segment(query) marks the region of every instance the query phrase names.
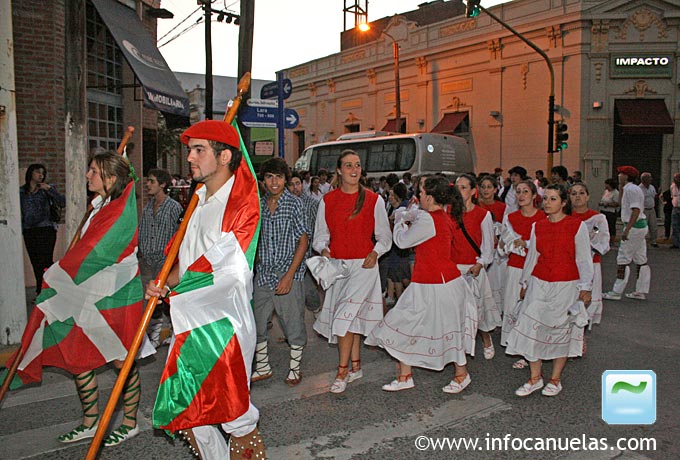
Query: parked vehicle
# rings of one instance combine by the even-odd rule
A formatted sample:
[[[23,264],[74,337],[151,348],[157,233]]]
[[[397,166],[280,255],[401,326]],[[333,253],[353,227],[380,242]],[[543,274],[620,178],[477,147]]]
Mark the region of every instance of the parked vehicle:
[[[343,150],[350,149],[356,151],[361,159],[363,168],[369,177],[377,177],[391,173],[402,174],[407,171],[414,175],[443,172],[448,175],[458,173],[474,171],[474,161],[467,141],[459,136],[433,133],[393,134],[379,132],[346,133],[335,141],[312,145],[305,150],[295,164],[295,170],[308,170],[312,175],[316,175],[320,169],[335,171],[337,159]]]

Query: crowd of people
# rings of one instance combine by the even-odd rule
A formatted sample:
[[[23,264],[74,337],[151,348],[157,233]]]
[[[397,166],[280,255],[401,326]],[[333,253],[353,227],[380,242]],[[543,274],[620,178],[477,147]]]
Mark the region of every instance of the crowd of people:
[[[159,297],[162,302],[147,331],[146,354],[163,344],[160,334],[164,314],[170,316],[175,331],[169,339],[168,361],[154,411],[154,426],[180,433],[200,458],[245,458],[254,453],[264,455],[264,444],[257,430],[259,412],[250,401],[250,385],[275,375],[269,359],[269,330],[275,312],[291,354],[284,381],[290,386],[298,385],[304,376],[303,354],[307,341],[305,309],[315,312],[314,330],[338,348],[337,374],[328,391],[340,394],[362,376],[361,344],[381,347],[399,363],[396,378],[381,388],[391,393],[415,387],[414,368],[441,370],[453,362],[451,378],[441,390],[456,395],[472,384],[467,357],[475,355],[478,335],[485,361],[497,355],[491,333],[500,329],[500,346],[517,359],[511,367],[530,370],[527,382],[514,391],[521,398],[540,390],[544,396],[556,396],[563,390],[562,373],[568,360],[586,353],[585,330],[602,321],[603,300],[647,299],[652,274],[647,261],[647,243],[657,247],[656,200],[668,207],[666,234],[677,248],[680,240],[680,174],[676,174],[670,190],[657,194],[650,174],[629,166],[619,166],[617,179],[608,179],[597,210],[589,208],[590,193],[579,172],[555,165],[548,180],[540,170],[531,179],[523,166],[481,174],[466,173],[451,177],[440,174],[365,177],[359,155],[350,149],[340,153],[334,171],[292,172],[284,160],[275,157],[262,164],[257,178],[241,154],[237,130],[224,123],[208,120],[192,126],[183,135],[199,200],[179,249],[178,261],[163,287],[156,281],[185,209],[169,196],[169,187],[186,185],[183,179],[158,168],[148,172],[144,183],[149,200],[143,209],[137,235],[136,211],[127,236],[114,243],[106,235],[126,235],[120,215],[134,199],[130,162],[112,152],[95,155],[87,174],[89,190],[96,196],[79,236],[95,244],[74,246],[59,263],[51,264],[56,224],[49,215],[51,205],[64,206],[64,197],[45,182],[46,168],[38,164],[29,166],[21,193],[23,235],[38,282],[40,306],[60,285],[61,268],[68,273],[71,261],[102,258],[101,264],[124,278],[119,284],[129,313],[109,318],[117,348],[75,365],[72,350],[45,357],[44,365],[59,365],[73,372],[83,409],[83,423],[58,439],[65,443],[93,437],[99,422],[96,368],[108,362],[119,368],[132,339],[130,331],[140,321],[142,297]],[[124,422],[104,441],[106,446],[116,446],[140,432],[135,419],[140,396],[139,373],[134,367],[124,386]],[[617,216],[623,223],[618,247],[616,280],[611,290],[603,293],[600,260],[615,244]],[[222,343],[214,357],[201,356],[214,367],[206,369],[198,357],[203,354],[191,332],[200,326],[203,339]],[[195,390],[176,371],[199,374],[212,384]],[[95,247],[99,241],[120,247],[115,260]],[[209,401],[209,411],[191,412],[193,397]],[[635,290],[624,294],[633,262],[636,266]],[[170,404],[162,398],[180,392],[190,399]],[[544,382],[542,362],[552,361],[551,377]],[[74,280],[83,273],[72,268]]]

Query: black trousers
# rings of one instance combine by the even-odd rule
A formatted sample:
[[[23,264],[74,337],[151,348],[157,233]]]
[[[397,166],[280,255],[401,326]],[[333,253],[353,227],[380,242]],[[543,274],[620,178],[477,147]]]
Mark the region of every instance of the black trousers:
[[[24,241],[33,269],[36,281],[36,292],[39,294],[41,290],[44,271],[53,264],[53,254],[56,241],[56,231],[52,226],[38,227],[23,230]]]

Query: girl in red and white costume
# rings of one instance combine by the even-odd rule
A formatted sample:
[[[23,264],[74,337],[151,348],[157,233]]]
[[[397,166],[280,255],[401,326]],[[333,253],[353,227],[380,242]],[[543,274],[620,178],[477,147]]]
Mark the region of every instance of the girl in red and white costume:
[[[482,177],[479,183],[479,206],[491,213],[494,224],[503,222],[503,219],[507,206],[504,202],[497,199],[498,182],[493,176],[487,175]],[[499,306],[503,306],[503,300],[505,281],[505,275],[507,264],[507,256],[499,252],[495,251],[491,265],[487,269],[490,284],[495,302]],[[496,249],[498,244],[498,240],[494,231],[494,249]],[[496,224],[493,229],[497,229]]]
[[[313,328],[332,343],[338,343],[339,363],[336,379],[329,390],[333,393],[342,393],[346,388],[347,384],[362,377],[360,362],[361,335],[367,335],[383,317],[383,300],[377,260],[391,248],[392,237],[383,199],[375,193],[366,189],[360,184],[361,164],[359,156],[353,150],[344,150],[337,161],[337,187],[325,195],[319,204],[312,248],[325,257],[343,260],[349,270],[349,276],[338,280],[327,290],[322,309]],[[351,371],[348,365],[351,358]]]
[[[441,371],[449,362],[455,362],[455,377],[442,391],[449,393],[460,393],[471,381],[466,369],[466,354],[474,354],[477,310],[472,290],[462,277],[455,263],[441,254],[449,254],[455,226],[442,207],[450,204],[453,215],[460,215],[462,208],[462,200],[456,189],[444,177],[430,177],[420,190],[421,211],[397,211],[394,229],[394,243],[401,248],[416,247],[416,261],[411,282],[394,307],[370,333],[365,343],[369,345],[378,345],[399,361],[399,373],[396,380],[381,387],[386,391],[398,391],[415,387],[411,372],[413,366]]]
[[[490,332],[502,324],[499,310],[494,298],[485,268],[493,261],[494,243],[493,223],[491,213],[476,205],[472,200],[477,190],[476,180],[472,175],[462,174],[456,181],[456,185],[462,197],[464,203],[462,216],[451,216],[454,221],[455,226],[451,256],[461,273],[468,276],[474,293],[478,310],[478,329],[483,340],[484,354],[485,359],[492,359],[495,354]],[[476,249],[465,235],[465,231],[474,242]]]
[[[589,231],[591,250],[593,257],[594,272],[591,303],[587,310],[590,324],[600,324],[603,306],[602,293],[601,256],[607,253],[610,248],[610,236],[606,216],[597,211],[588,208],[589,192],[586,184],[581,182],[571,186],[570,191],[570,200],[572,208],[572,216],[578,218],[585,223]]]
[[[576,218],[571,216],[567,190],[562,185],[552,184],[546,188],[544,196],[544,209],[548,217],[533,224],[529,247],[521,279],[522,287],[520,295],[524,300],[515,325],[508,336],[507,353],[513,355],[521,355],[530,363],[531,379],[514,392],[519,396],[526,396],[542,388],[544,396],[555,396],[562,391],[561,374],[568,358],[581,356],[583,344],[583,327],[587,322],[586,306],[590,303],[592,286],[593,268],[589,237],[586,225]],[[541,370],[543,360],[553,360],[552,376],[548,385],[544,387]]]
[[[510,317],[520,297],[520,281],[533,224],[540,220],[546,219],[546,214],[541,210],[536,209],[535,202],[537,191],[535,184],[530,180],[524,180],[516,185],[516,193],[519,209],[505,217],[503,223],[510,230],[516,233],[520,238],[512,242],[513,248],[524,248],[524,256],[501,243],[502,251],[509,254],[506,274],[505,299],[503,306],[503,323],[501,335],[501,345],[506,347],[508,336],[514,325]],[[514,364],[514,368],[522,368],[528,366],[527,362],[522,359]]]

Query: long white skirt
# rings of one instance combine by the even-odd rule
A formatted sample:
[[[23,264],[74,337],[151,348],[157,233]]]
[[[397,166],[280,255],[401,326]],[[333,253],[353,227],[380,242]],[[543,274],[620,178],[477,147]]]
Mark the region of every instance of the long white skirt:
[[[378,264],[369,269],[361,268],[365,259],[345,259],[350,271],[349,277],[337,280],[326,292],[323,307],[313,326],[314,330],[328,339],[330,343],[337,343],[337,337],[343,337],[349,332],[367,335],[378,323],[383,317],[383,306]]]
[[[502,325],[500,311],[494,299],[486,270],[482,268],[478,276],[472,279],[471,287],[473,292],[478,310],[478,331],[489,332]],[[458,264],[457,266],[462,275],[466,273],[473,266],[470,264]]]
[[[577,357],[582,355],[583,345],[583,327],[577,327],[573,322],[573,316],[568,314],[569,307],[577,301],[579,293],[577,286],[577,281],[559,282],[546,282],[532,276],[529,282],[522,309],[515,324],[508,337],[506,353],[510,355],[521,355],[529,361],[548,360],[564,357]]]
[[[598,262],[593,264],[594,270],[593,284],[591,293],[592,297],[591,304],[588,306],[587,311],[589,319],[593,324],[600,324],[603,309],[602,290],[602,282],[601,263]]]
[[[506,280],[507,264],[508,256],[499,256],[498,252],[494,251],[494,258],[492,264],[487,269],[487,273],[492,292],[493,297],[497,305],[500,306],[504,305],[504,297]]]
[[[521,288],[520,281],[523,270],[515,267],[508,266],[506,270],[506,275],[505,292],[504,297],[505,301],[503,305],[503,320],[500,345],[507,346],[508,337],[515,324],[510,317],[515,308],[520,295]]]
[[[408,365],[441,371],[447,364],[454,362],[459,365],[466,365],[466,354],[474,355],[475,339],[477,327],[477,309],[472,291],[463,278],[459,277],[445,284],[423,284],[412,282],[403,293],[396,304],[370,333],[365,342],[368,345],[376,345],[385,349],[391,356]]]

